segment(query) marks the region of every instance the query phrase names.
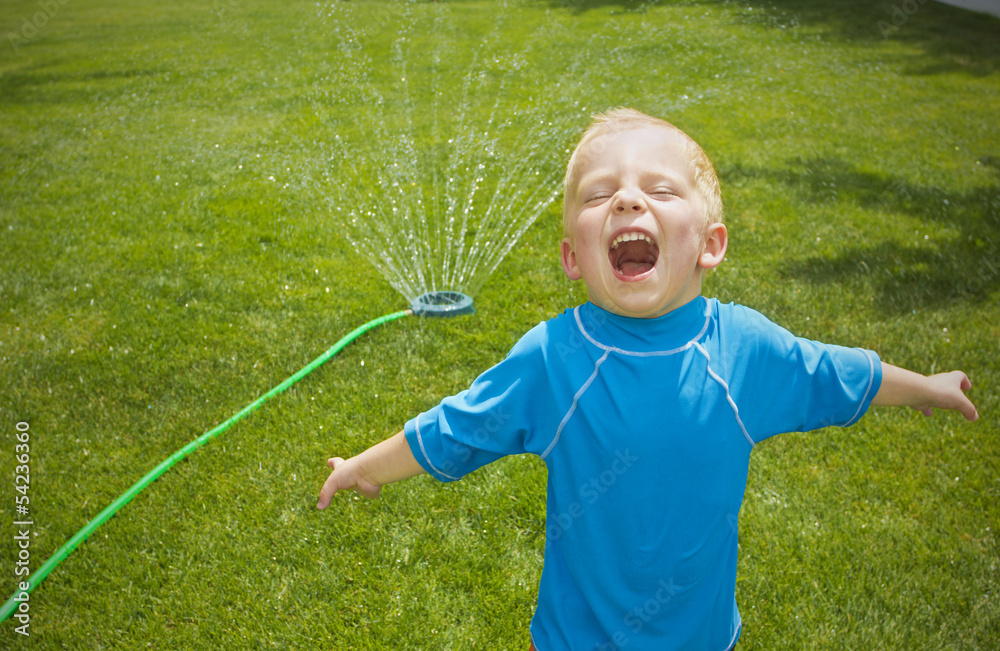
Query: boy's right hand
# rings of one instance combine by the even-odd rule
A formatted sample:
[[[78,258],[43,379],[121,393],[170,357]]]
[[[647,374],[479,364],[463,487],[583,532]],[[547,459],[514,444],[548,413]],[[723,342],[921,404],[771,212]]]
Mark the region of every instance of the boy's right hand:
[[[414,457],[407,442],[403,431],[347,460],[337,457],[328,459],[327,464],[332,470],[321,491],[317,508],[324,509],[329,505],[334,495],[340,490],[354,490],[367,498],[376,498],[380,496],[381,486],[423,473],[423,468]]]
[[[317,508],[322,510],[328,506],[336,493],[342,490],[354,490],[367,498],[376,498],[380,496],[381,486],[373,484],[360,477],[358,470],[359,463],[355,459],[345,460],[339,457],[334,457],[327,460],[327,465],[333,470],[322,487]]]

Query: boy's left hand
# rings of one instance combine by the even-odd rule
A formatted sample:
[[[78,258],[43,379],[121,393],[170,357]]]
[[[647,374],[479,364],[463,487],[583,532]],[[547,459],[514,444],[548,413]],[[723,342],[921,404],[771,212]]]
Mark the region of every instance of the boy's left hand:
[[[978,419],[978,412],[971,400],[966,396],[965,392],[971,389],[971,382],[965,373],[961,371],[953,371],[948,373],[935,374],[926,378],[926,388],[932,398],[925,403],[914,405],[913,408],[921,412],[926,416],[932,416],[933,408],[952,409],[957,410],[972,422]]]
[[[871,404],[878,406],[909,406],[930,417],[934,408],[958,410],[970,421],[978,420],[978,413],[974,405],[965,394],[971,387],[971,382],[964,372],[956,371],[926,376],[882,362],[882,383]]]

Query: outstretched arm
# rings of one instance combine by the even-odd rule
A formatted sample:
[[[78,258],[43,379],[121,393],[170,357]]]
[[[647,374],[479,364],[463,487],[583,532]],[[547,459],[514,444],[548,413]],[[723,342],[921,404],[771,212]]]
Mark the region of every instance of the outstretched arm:
[[[377,498],[383,485],[418,475],[425,472],[413,455],[402,431],[394,436],[347,460],[337,457],[328,459],[327,464],[332,470],[321,491],[317,508],[325,509],[338,491],[352,489],[369,498]]]
[[[877,406],[908,406],[920,411],[926,416],[930,416],[934,408],[959,410],[970,422],[979,418],[976,408],[964,393],[971,388],[971,383],[964,372],[956,371],[926,376],[884,363],[882,363],[882,384],[872,403]]]

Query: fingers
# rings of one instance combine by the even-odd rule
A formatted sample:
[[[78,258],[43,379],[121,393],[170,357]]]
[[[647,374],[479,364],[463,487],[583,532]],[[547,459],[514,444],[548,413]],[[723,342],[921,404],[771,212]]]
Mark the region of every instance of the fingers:
[[[960,405],[958,409],[969,421],[977,421],[979,416],[977,410],[972,402],[963,396],[964,400],[963,404]]]
[[[966,394],[972,387],[971,381],[963,371],[955,371],[934,375],[929,378],[931,393],[927,398],[927,402],[913,406],[925,416],[931,416],[934,408],[955,410],[962,414],[968,421],[974,421],[978,419],[977,409]]]
[[[339,478],[336,472],[332,472],[329,476],[322,487],[318,503],[317,508],[321,510],[325,509],[330,503],[333,497],[339,491]],[[327,460],[327,466],[335,471],[337,467],[344,463],[344,459],[338,457],[334,457]]]
[[[317,507],[320,510],[324,510],[330,503],[337,491],[336,484],[336,480],[333,474],[331,474],[326,481],[321,491]]]
[[[972,385],[971,381],[965,373],[957,370],[956,373],[960,375],[959,386],[961,392],[959,395],[959,404],[957,408],[969,421],[976,421],[978,418],[978,412],[974,405],[964,393],[971,389]]]
[[[371,483],[358,475],[356,466],[349,468],[340,468],[343,464],[347,463],[344,458],[334,457],[327,460],[327,465],[332,471],[325,482],[321,490],[317,508],[323,510],[327,508],[336,494],[342,490],[352,489],[363,496],[370,499],[379,498],[382,486]]]

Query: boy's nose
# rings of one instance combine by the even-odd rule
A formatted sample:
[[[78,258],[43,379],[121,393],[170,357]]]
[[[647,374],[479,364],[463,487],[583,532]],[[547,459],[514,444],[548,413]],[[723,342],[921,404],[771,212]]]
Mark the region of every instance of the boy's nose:
[[[619,214],[632,213],[641,213],[645,211],[646,207],[640,193],[628,190],[620,190],[616,196],[613,205],[613,211]]]

